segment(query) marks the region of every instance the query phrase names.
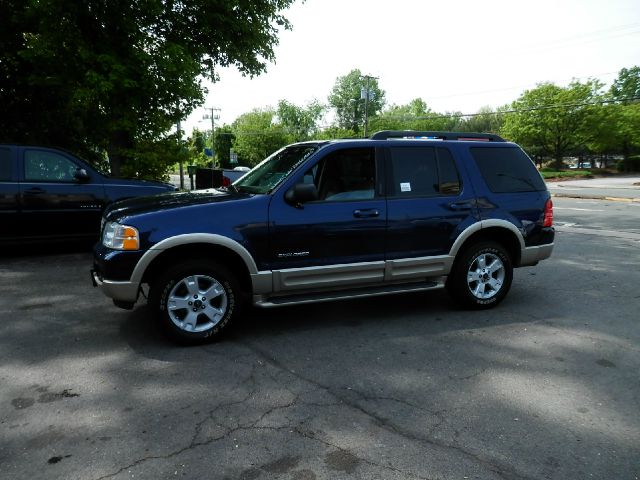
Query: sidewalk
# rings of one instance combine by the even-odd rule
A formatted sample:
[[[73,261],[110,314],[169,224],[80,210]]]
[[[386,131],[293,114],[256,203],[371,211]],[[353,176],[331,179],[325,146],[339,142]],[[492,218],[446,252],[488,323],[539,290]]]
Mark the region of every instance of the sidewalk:
[[[552,195],[558,197],[598,199],[604,200],[640,203],[640,176],[625,176],[623,177],[607,177],[579,180],[565,180],[557,182],[547,182],[547,186]]]

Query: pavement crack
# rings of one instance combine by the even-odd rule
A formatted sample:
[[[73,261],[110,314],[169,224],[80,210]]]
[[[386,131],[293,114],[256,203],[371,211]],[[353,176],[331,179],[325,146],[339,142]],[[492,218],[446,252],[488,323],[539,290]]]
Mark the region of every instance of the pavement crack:
[[[321,389],[351,408],[374,420],[378,425],[391,433],[416,442],[447,451],[453,451],[474,461],[501,478],[507,480],[532,480],[494,462],[496,460],[483,458],[480,454],[466,449],[459,445],[447,443],[413,433],[404,429],[387,419],[375,413],[368,410],[356,402],[313,379],[309,378],[285,365],[265,351],[253,344],[246,341],[242,343],[266,360],[270,365],[287,372],[299,379]],[[364,395],[352,389],[350,391],[356,393],[359,397]]]

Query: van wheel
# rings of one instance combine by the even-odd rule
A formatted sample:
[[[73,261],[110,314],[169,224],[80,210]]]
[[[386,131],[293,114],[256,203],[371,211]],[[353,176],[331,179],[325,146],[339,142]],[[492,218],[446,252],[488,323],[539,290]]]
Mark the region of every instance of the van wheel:
[[[152,284],[150,295],[150,303],[157,312],[161,323],[165,331],[172,340],[184,344],[196,344],[212,341],[220,336],[231,321],[238,316],[241,303],[240,287],[235,277],[223,266],[212,262],[188,261],[172,267],[162,274],[158,280]]]
[[[513,269],[512,262],[507,252],[500,244],[493,242],[482,242],[471,246],[462,252],[456,260],[451,273],[447,280],[446,286],[450,294],[465,307],[477,309],[484,309],[493,307],[503,300],[510,288],[513,277]]]

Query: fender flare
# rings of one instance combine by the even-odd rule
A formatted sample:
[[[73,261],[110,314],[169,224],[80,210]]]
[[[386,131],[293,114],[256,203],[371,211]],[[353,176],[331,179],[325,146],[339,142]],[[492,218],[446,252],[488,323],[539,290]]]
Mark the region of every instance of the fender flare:
[[[220,246],[228,248],[241,257],[251,275],[257,274],[258,270],[255,261],[247,249],[238,242],[228,237],[216,234],[199,233],[172,236],[157,243],[142,256],[136,265],[131,276],[131,282],[139,285],[145,272],[154,259],[167,250],[175,247],[193,244],[209,244],[213,246]]]
[[[505,220],[495,219],[491,219],[487,220],[483,220],[467,227],[456,239],[450,251],[450,255],[455,258],[457,255],[464,242],[474,234],[486,228],[497,227],[506,229],[513,233],[516,237],[519,243],[521,253],[525,248],[525,244],[523,236],[520,230],[512,223]]]

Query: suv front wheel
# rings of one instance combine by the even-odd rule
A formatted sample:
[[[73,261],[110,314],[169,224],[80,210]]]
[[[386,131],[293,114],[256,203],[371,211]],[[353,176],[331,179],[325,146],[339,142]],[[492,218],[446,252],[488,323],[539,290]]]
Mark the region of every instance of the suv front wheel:
[[[504,299],[510,288],[513,277],[513,269],[512,262],[508,253],[500,244],[493,242],[480,242],[469,247],[456,259],[452,271],[447,280],[446,286],[451,295],[466,307],[477,309],[486,309],[494,306]]]
[[[212,262],[188,261],[170,268],[151,286],[150,303],[158,314],[165,331],[175,341],[185,344],[195,344],[211,341],[220,336],[225,327],[238,315],[240,294],[239,284],[235,278],[224,266]]]

